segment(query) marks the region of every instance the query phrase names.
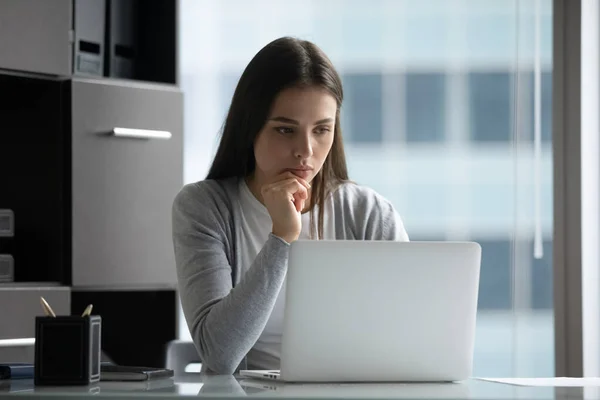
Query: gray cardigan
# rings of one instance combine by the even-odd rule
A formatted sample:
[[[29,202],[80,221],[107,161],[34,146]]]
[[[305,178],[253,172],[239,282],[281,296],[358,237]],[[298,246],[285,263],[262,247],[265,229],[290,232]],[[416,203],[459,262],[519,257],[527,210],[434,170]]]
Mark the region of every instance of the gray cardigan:
[[[241,256],[238,249],[241,212],[238,179],[231,178],[223,181],[207,180],[185,185],[175,198],[172,209],[173,237],[179,292],[183,310],[192,338],[202,360],[203,370],[214,373],[231,374],[241,367],[246,355],[258,339],[269,318],[286,274],[289,243],[271,234],[247,272],[242,277],[240,264]],[[371,189],[352,183],[344,183],[332,192],[334,207],[335,233],[338,240],[388,240],[409,241],[401,219],[391,203]]]

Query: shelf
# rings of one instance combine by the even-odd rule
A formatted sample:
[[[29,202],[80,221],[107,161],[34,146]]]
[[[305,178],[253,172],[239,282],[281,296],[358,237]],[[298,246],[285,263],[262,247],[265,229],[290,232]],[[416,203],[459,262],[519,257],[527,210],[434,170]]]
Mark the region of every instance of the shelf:
[[[0,283],[0,291],[13,290],[29,290],[29,291],[33,289],[38,290],[72,290],[69,286],[62,285],[57,282],[7,282],[3,283]]]

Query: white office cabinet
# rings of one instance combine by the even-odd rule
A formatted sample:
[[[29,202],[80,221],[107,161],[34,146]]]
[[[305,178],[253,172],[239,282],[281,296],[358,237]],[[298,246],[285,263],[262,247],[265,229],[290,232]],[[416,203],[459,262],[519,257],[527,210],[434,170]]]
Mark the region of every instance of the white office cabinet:
[[[100,80],[73,79],[72,86],[72,282],[74,287],[156,287],[175,286],[176,280],[171,230],[171,208],[174,197],[183,184],[182,157],[183,113],[183,95],[177,87],[149,84],[126,84]]]
[[[18,70],[36,73],[59,75],[70,75],[72,68],[72,44],[71,40],[72,18],[72,0],[1,0],[0,5],[0,69]]]

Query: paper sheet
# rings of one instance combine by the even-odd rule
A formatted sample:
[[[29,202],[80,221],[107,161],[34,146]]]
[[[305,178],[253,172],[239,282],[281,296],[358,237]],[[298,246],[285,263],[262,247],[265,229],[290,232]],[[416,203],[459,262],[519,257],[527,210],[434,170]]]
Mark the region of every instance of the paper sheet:
[[[486,381],[522,386],[563,387],[593,387],[600,386],[600,377],[582,378],[557,377],[553,378],[477,378]]]

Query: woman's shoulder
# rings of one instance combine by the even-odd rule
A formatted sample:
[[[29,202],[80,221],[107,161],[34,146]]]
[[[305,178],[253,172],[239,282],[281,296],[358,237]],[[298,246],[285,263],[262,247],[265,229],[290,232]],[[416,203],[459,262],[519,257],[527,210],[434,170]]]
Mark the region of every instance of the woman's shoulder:
[[[351,182],[343,182],[332,193],[335,214],[344,226],[348,227],[354,239],[392,240],[409,241],[408,237],[401,217],[394,207],[391,201],[371,187]]]
[[[176,195],[173,204],[174,209],[185,210],[190,213],[198,212],[203,214],[208,213],[213,210],[222,212],[230,207],[232,195],[234,197],[237,189],[237,179],[233,178],[218,180],[208,179],[190,183],[184,185]]]
[[[331,191],[331,197],[335,205],[345,205],[354,208],[362,208],[369,209],[383,206],[387,208],[392,205],[390,201],[371,187],[348,180],[340,183]]]

